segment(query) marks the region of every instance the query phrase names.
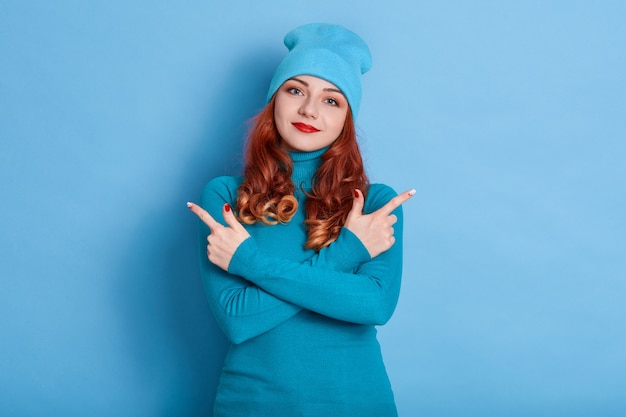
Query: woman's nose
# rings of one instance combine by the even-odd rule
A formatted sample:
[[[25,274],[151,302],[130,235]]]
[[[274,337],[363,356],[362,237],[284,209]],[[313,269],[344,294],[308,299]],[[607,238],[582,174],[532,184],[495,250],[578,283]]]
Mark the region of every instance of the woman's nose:
[[[318,114],[318,109],[316,103],[312,100],[308,98],[306,98],[302,104],[299,110],[299,113],[304,116],[307,117],[313,118],[317,118]]]

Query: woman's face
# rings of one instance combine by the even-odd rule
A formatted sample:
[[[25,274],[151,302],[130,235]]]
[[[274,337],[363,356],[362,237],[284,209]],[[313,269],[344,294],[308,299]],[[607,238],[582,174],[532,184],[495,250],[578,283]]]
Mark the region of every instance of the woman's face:
[[[284,82],[277,91],[274,110],[274,118],[281,140],[280,145],[282,149],[289,151],[310,152],[329,146],[337,139],[342,132],[349,106],[345,97],[335,85],[320,78],[306,75],[299,75]]]

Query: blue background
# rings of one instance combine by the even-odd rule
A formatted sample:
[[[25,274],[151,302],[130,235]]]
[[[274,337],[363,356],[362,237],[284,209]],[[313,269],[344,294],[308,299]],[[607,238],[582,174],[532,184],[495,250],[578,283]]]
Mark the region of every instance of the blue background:
[[[625,1],[322,1],[297,4],[291,1],[84,1],[0,0],[0,414],[10,416],[209,416],[225,343],[210,314],[197,273],[196,221],[185,206],[212,176],[239,173],[246,120],[262,107],[270,75],[285,52],[281,37],[296,25],[316,21],[341,23],[363,36],[373,51],[374,67],[364,78],[364,98],[358,123],[363,151],[371,178],[400,190],[416,188],[419,194],[406,204],[404,289],[394,318],[379,333],[401,416],[614,416],[626,414],[626,192],[626,57]]]

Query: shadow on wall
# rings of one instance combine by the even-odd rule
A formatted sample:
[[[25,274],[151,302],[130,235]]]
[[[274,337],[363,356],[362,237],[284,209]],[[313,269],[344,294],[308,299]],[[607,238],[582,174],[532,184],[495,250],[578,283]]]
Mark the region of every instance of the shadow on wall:
[[[178,177],[175,194],[164,195],[168,200],[150,210],[143,218],[145,222],[138,226],[131,245],[127,249],[128,258],[120,274],[127,276],[117,294],[121,321],[126,333],[121,336],[130,343],[127,347],[137,379],[147,396],[146,401],[156,407],[153,411],[160,415],[211,416],[219,375],[228,343],[214,321],[207,303],[199,274],[198,261],[199,249],[197,245],[197,219],[186,209],[185,201],[197,199],[204,184],[213,177],[224,175],[239,175],[242,167],[242,149],[249,119],[264,106],[267,87],[280,56],[251,50],[240,53],[245,60],[234,64],[225,80],[212,80],[211,95],[206,107],[206,120],[204,132],[199,138],[189,138],[189,160],[163,165],[179,167],[170,175]]]

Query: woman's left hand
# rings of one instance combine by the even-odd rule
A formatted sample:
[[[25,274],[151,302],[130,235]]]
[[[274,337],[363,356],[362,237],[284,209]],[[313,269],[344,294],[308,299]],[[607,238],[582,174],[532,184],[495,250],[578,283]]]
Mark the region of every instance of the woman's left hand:
[[[226,271],[235,252],[241,243],[245,240],[251,236],[244,227],[235,217],[229,204],[225,204],[223,208],[223,216],[228,226],[224,226],[215,220],[209,213],[199,206],[193,203],[187,203],[188,208],[201,219],[210,228],[210,233],[207,239],[207,254],[209,261]]]
[[[353,201],[353,206],[348,215],[344,226],[358,237],[369,253],[372,258],[390,249],[395,242],[393,225],[397,222],[397,218],[392,212],[415,194],[415,190],[409,190],[393,198],[386,204],[373,213],[367,214],[363,214],[364,199],[363,193],[359,190],[355,190],[355,197]]]

